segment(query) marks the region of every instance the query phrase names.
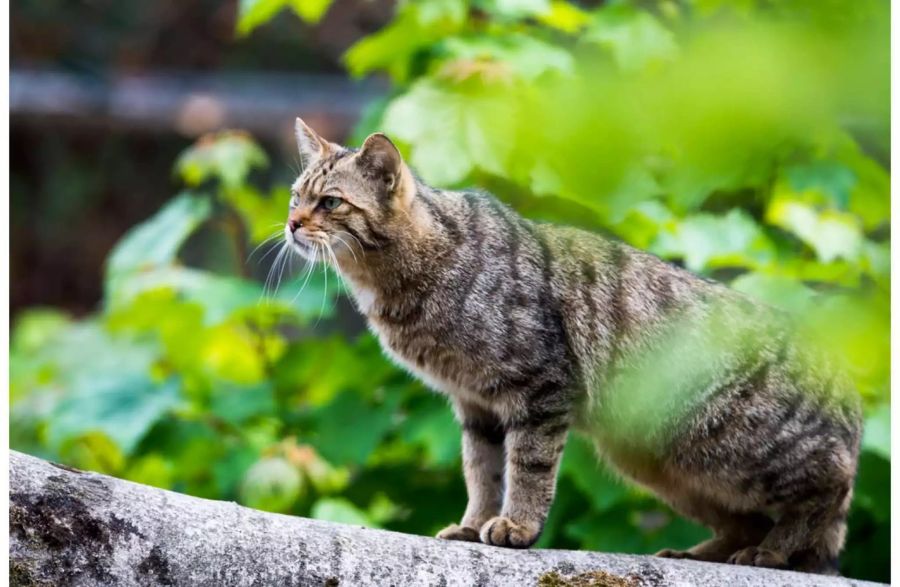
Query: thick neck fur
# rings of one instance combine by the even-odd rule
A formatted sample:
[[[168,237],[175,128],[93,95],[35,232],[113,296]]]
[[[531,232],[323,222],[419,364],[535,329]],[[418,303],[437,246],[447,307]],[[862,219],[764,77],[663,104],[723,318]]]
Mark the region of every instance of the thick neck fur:
[[[434,206],[443,206],[448,201],[459,197],[453,192],[438,192],[409,175],[411,179],[403,198],[394,202],[386,219],[391,234],[395,236],[385,247],[352,257],[348,254],[340,256],[340,269],[350,285],[361,311],[368,316],[373,312],[399,314],[409,309],[420,295],[437,284],[438,269],[453,252],[454,244],[451,236],[435,217]]]

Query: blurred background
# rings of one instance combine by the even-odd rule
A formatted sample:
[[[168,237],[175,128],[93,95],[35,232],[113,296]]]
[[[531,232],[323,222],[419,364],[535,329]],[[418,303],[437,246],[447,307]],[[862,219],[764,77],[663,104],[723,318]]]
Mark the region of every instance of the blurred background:
[[[299,169],[291,129],[297,114],[328,139],[354,145],[375,129],[389,133],[424,180],[442,187],[479,186],[490,190],[528,217],[589,228],[627,242],[786,310],[845,362],[866,406],[866,428],[843,572],[853,577],[889,581],[889,1],[885,0],[633,0],[578,2],[559,0],[254,0],[80,1],[14,0],[11,4],[11,274],[10,439],[12,448],[64,463],[174,490],[275,511],[429,535],[461,516],[466,501],[459,460],[459,432],[446,403],[388,362],[349,303],[337,277],[276,255],[290,184]],[[707,531],[679,518],[643,491],[625,485],[597,464],[589,443],[573,434],[563,459],[558,496],[539,546],[637,553],[691,546]]]

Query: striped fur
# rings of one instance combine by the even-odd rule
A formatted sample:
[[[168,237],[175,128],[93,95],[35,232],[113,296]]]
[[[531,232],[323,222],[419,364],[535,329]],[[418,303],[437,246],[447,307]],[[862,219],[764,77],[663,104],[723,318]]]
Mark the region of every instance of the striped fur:
[[[660,555],[832,573],[843,543],[860,437],[860,407],[846,380],[820,357],[799,344],[786,319],[723,286],[695,276],[643,252],[584,231],[535,223],[521,217],[487,193],[439,191],[414,178],[387,137],[373,134],[358,152],[326,142],[298,120],[298,144],[307,167],[295,184],[287,236],[299,253],[309,256],[312,242],[327,243],[363,314],[389,356],[427,384],[450,398],[463,431],[463,462],[470,502],[461,521],[440,532],[439,537],[526,548],[538,539],[554,496],[556,475],[568,431],[574,427],[595,440],[600,455],[625,476],[650,489],[679,512],[710,527],[716,536],[686,552],[664,551]],[[339,207],[326,211],[320,204],[328,194],[342,199]]]

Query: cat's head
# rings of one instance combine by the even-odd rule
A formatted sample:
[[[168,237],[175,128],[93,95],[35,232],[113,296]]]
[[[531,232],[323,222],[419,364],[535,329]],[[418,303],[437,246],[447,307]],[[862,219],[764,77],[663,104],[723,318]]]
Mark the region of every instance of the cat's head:
[[[298,118],[294,127],[303,170],[292,186],[288,217],[285,227],[285,236],[293,248],[304,257],[327,262],[332,261],[330,250],[343,262],[358,262],[370,252],[389,247],[402,231],[401,223],[415,190],[415,183],[398,150],[385,135],[378,133],[369,136],[360,149],[350,149],[325,140]]]

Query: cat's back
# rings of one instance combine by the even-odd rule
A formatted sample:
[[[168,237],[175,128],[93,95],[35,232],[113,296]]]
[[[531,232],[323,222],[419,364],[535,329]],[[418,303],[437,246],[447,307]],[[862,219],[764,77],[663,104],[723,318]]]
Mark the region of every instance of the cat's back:
[[[757,312],[757,306],[721,284],[700,277],[622,242],[580,229],[538,223],[534,229],[543,234],[552,259],[550,283],[555,297],[560,300],[566,332],[578,357],[581,374],[588,390],[602,385],[608,369],[673,327],[674,322],[692,314],[706,314],[715,304],[744,305],[748,311]]]

